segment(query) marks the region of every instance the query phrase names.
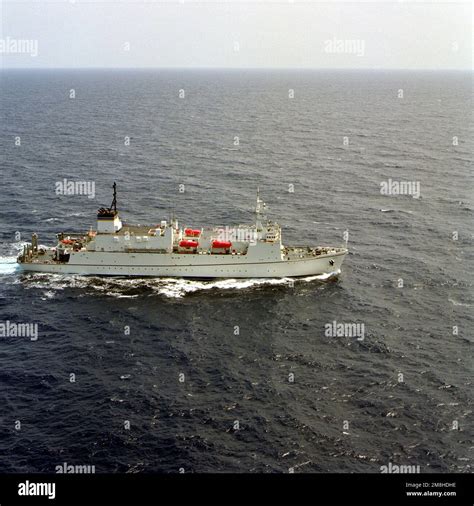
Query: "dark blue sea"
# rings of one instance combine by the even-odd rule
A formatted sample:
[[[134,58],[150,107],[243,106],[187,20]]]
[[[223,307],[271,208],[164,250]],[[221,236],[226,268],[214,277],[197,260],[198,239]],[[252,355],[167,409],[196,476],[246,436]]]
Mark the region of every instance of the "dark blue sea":
[[[0,472],[54,472],[57,465],[94,465],[96,472],[379,472],[387,464],[420,466],[421,472],[471,472],[473,443],[473,300],[472,73],[456,72],[344,71],[88,70],[4,70],[0,72],[0,321],[38,323],[38,338],[0,337]],[[282,225],[284,244],[342,245],[347,230],[349,252],[338,280],[217,280],[207,281],[107,278],[18,273],[14,258],[35,231],[41,244],[53,245],[57,231],[89,230],[98,208],[110,204],[112,182],[118,184],[118,208],[129,223],[157,223],[174,213],[184,226],[221,225],[251,222],[257,185],[272,217]],[[55,183],[63,180],[95,182],[96,196],[56,195]],[[381,194],[381,183],[390,180],[419,182],[421,196]],[[332,322],[364,324],[365,338],[326,335],[326,326]]]

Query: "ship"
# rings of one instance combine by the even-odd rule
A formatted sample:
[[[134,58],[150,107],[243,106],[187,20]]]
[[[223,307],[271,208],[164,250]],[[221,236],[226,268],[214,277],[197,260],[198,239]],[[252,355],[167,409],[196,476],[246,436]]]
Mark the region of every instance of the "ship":
[[[175,217],[150,226],[132,225],[122,222],[117,209],[117,186],[114,182],[111,207],[98,209],[96,229],[84,233],[58,232],[56,245],[51,247],[39,246],[37,233],[33,233],[31,243],[26,244],[17,259],[21,271],[92,276],[206,278],[282,278],[305,277],[325,274],[337,276],[341,271],[341,266],[348,251],[346,247],[316,246],[283,246],[280,225],[267,219],[266,206],[257,190],[254,224],[220,227],[180,227]]]

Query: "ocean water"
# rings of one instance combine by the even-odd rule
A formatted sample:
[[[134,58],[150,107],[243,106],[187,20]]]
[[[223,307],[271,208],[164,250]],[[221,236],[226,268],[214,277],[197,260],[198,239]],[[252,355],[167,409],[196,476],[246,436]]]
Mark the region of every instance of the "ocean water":
[[[383,464],[420,465],[420,472],[472,472],[473,238],[471,74],[460,72],[243,71],[5,70],[0,73],[0,162],[2,180],[0,211],[0,321],[37,323],[39,339],[0,337],[0,472],[53,472],[58,464],[95,465],[96,472],[289,472],[379,472]],[[122,217],[132,223],[156,223],[175,212],[182,224],[193,226],[251,222],[257,185],[272,217],[282,225],[285,244],[343,244],[346,230],[350,252],[337,279],[196,281],[165,279],[112,279],[18,273],[14,257],[32,232],[38,232],[41,244],[52,244],[58,231],[90,229],[98,207],[110,204],[113,180],[118,184],[118,204]],[[96,197],[56,195],[55,183],[64,179],[95,182]],[[420,197],[380,194],[381,183],[390,180],[420,183]],[[325,335],[332,321],[364,325],[364,338]]]

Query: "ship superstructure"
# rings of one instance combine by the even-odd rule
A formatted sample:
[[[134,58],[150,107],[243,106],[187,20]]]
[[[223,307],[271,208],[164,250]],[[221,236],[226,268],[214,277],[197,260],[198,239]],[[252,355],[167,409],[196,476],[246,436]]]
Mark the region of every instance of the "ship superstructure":
[[[46,248],[39,247],[37,235],[33,234],[31,244],[27,244],[17,260],[22,270],[67,274],[118,276],[208,278],[265,278],[307,276],[330,273],[338,274],[347,250],[343,247],[312,247],[308,246],[286,247],[282,243],[280,226],[266,218],[265,205],[257,193],[254,225],[239,225],[235,227],[214,227],[208,228],[180,227],[176,219],[164,220],[153,226],[129,225],[121,221],[117,207],[116,183],[111,207],[98,210],[96,229],[83,234],[69,233],[58,233],[56,247]]]

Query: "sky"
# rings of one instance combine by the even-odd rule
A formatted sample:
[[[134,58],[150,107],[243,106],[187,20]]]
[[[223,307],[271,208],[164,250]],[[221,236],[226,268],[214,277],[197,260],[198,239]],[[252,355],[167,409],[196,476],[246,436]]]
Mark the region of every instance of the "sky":
[[[0,66],[4,68],[80,68],[89,67],[122,68],[171,68],[325,68],[418,69],[451,69],[472,70],[473,61],[472,48],[472,2],[355,1],[346,2],[247,0],[163,0],[0,0]]]

